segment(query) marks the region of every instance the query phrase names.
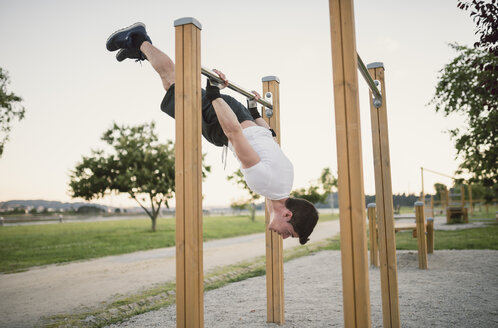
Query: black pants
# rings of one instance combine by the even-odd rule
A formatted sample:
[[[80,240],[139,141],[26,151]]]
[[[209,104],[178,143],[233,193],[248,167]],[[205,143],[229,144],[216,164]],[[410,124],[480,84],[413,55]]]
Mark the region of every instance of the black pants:
[[[202,95],[201,101],[202,103],[202,134],[207,141],[217,146],[223,146],[228,144],[228,140],[221,127],[212,104],[205,96],[205,90],[201,89]],[[253,121],[253,118],[247,108],[234,98],[228,95],[220,95],[222,97],[236,115],[239,123],[249,120]],[[161,103],[161,110],[173,118],[175,118],[175,85],[173,84],[168,90]]]

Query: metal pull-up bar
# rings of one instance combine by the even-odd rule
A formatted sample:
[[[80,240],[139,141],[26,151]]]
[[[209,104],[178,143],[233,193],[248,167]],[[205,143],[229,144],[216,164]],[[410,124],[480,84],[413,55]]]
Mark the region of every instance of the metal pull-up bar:
[[[234,83],[229,81],[227,87],[245,96],[250,99],[254,98],[254,94],[246,89],[237,85]],[[218,83],[223,83],[223,82],[216,73],[215,73],[209,69],[202,67],[201,69],[201,73],[210,79],[214,80]],[[261,98],[256,101],[267,108],[272,109],[273,109],[273,105],[269,102],[266,100],[262,98]]]
[[[382,104],[382,97],[380,91],[379,91],[375,82],[372,78],[358,53],[357,55],[358,61],[358,68],[363,77],[367,83],[374,96],[374,100],[373,103],[376,108],[379,108]]]

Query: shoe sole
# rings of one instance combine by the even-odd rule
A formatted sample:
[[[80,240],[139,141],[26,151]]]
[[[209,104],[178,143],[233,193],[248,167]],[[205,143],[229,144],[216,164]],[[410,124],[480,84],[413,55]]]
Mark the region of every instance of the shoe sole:
[[[120,49],[118,48],[112,50],[108,48],[109,41],[118,34],[127,30],[129,30],[138,27],[143,27],[145,31],[145,29],[146,27],[144,23],[138,22],[134,24],[116,31],[112,34],[110,35],[106,42],[106,48],[110,51],[114,51]]]

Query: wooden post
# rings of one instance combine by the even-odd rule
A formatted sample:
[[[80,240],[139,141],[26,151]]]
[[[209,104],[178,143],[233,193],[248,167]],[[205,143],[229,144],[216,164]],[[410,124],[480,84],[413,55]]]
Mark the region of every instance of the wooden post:
[[[189,17],[176,20],[174,24],[176,36],[175,99],[176,143],[175,147],[176,211],[176,297],[177,327],[203,327],[204,323],[203,302],[203,248],[202,225],[202,190],[201,123],[201,87],[200,36],[201,24],[194,18]]]
[[[431,253],[431,255],[434,251],[434,218],[432,217],[427,219],[427,253]]]
[[[416,216],[416,226],[418,246],[418,251],[419,269],[427,269],[428,265],[427,260],[427,244],[425,227],[424,208],[424,202],[415,202]]]
[[[446,222],[448,225],[451,221],[450,215],[449,211],[450,213],[449,207],[450,209],[450,198],[449,193],[450,195],[450,190],[447,188],[445,188],[445,194],[446,208],[445,206],[446,212]]]
[[[267,322],[282,324],[285,322],[284,315],[284,287],[283,264],[283,239],[275,232],[270,231],[268,227],[270,220],[268,209],[265,206],[266,224],[266,273],[267,295]],[[279,88],[279,81],[278,77],[272,76],[267,76],[262,79],[263,85],[263,96],[268,92],[272,92],[273,104],[273,115],[270,119],[263,109],[263,117],[277,135],[277,140],[279,144],[281,139],[280,128]]]
[[[425,201],[424,190],[424,186],[423,171],[423,167],[421,167],[421,190],[420,201]]]
[[[465,206],[465,193],[464,186],[462,183],[460,186],[460,196],[462,211]]]
[[[472,186],[469,182],[468,188],[469,192],[469,218],[471,218],[473,214],[473,205],[472,190]]]
[[[432,194],[430,197],[431,214],[431,218],[434,218],[435,217],[434,206],[434,197]]]
[[[338,180],[340,223],[341,253],[343,286],[343,302],[345,327],[371,327],[367,245],[366,238],[365,205],[362,161],[361,140],[357,69],[358,65],[355,36],[353,0],[329,0],[334,96],[338,170]]]
[[[370,263],[372,266],[379,267],[379,259],[378,254],[379,256],[378,245],[378,238],[376,214],[376,203],[371,203],[367,205],[367,212],[369,224],[369,228],[370,256]]]
[[[371,91],[369,94],[370,98],[370,105],[374,167],[377,211],[377,220],[379,239],[379,250],[383,313],[383,319],[384,327],[400,327],[399,297],[398,292],[396,246],[394,224],[393,204],[389,142],[385,84],[384,73],[384,68],[382,63],[374,63],[366,65],[373,80],[379,80],[382,94],[382,104],[378,109],[374,105]],[[423,189],[420,197],[424,198]]]

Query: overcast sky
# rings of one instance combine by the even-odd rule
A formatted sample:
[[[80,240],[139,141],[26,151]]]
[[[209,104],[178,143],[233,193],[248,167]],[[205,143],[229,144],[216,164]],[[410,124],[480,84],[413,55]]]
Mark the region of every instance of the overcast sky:
[[[68,194],[69,171],[92,149],[103,148],[100,135],[114,123],[132,125],[156,121],[161,140],[174,139],[174,120],[160,111],[159,106],[164,94],[160,80],[148,63],[119,62],[105,48],[105,40],[113,31],[139,21],[144,22],[153,43],[174,58],[174,20],[188,16],[197,18],[202,24],[202,66],[220,68],[232,80],[248,89],[260,90],[262,76],[275,75],[280,78],[282,148],[294,164],[295,171],[294,188],[305,187],[318,178],[324,166],[337,172],[329,15],[327,1],[201,1],[94,1],[0,0],[0,66],[9,72],[11,81],[9,89],[24,99],[26,118],[14,126],[0,163],[0,202],[15,199],[38,199],[73,201]],[[355,7],[357,50],[365,63],[383,61],[385,70],[393,192],[419,193],[421,188],[420,166],[451,175],[457,167],[454,146],[445,130],[463,125],[462,117],[446,118],[427,105],[433,95],[439,71],[456,56],[447,43],[454,42],[471,46],[476,39],[475,26],[467,12],[457,9],[457,0],[387,1],[356,0]],[[221,162],[222,150],[203,141],[203,149],[212,172],[203,184],[204,206],[227,205],[246,194],[225,178],[239,167],[231,154],[225,171]],[[374,194],[374,182],[368,92],[365,82],[359,77],[365,187],[366,194]],[[134,206],[134,202],[124,197],[113,196],[97,202],[115,206]],[[425,190],[431,193],[434,182],[450,183],[449,179],[426,174]]]

